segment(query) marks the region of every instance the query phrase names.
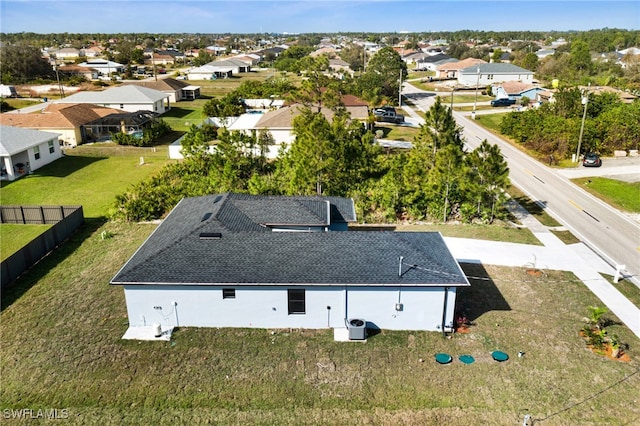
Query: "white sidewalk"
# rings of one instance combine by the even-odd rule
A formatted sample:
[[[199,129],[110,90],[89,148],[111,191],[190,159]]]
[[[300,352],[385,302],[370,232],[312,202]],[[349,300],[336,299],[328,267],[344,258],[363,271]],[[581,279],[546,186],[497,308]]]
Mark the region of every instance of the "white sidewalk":
[[[518,205],[510,202],[510,207],[518,219],[533,232],[543,245],[542,246],[447,237],[444,240],[455,258],[462,263],[479,263],[515,267],[531,267],[554,270],[572,271],[607,307],[640,339],[640,309],[633,304],[600,274],[615,275],[615,270],[592,251],[582,243],[566,245],[547,228]]]

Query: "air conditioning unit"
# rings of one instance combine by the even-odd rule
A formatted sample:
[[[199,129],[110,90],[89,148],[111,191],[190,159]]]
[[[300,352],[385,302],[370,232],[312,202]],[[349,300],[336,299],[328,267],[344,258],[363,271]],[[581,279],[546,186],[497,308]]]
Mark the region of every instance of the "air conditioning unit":
[[[363,319],[350,319],[348,322],[349,340],[366,340],[366,321]]]

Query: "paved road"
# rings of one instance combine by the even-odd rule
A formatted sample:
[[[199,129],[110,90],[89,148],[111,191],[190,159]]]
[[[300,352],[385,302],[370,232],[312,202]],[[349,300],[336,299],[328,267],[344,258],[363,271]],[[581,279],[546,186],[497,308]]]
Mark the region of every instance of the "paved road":
[[[612,266],[624,265],[626,276],[640,286],[640,225],[634,220],[592,196],[571,182],[560,172],[536,161],[477,124],[465,113],[453,112],[457,122],[464,127],[464,135],[470,148],[475,148],[484,138],[493,144],[498,144],[510,168],[510,177],[513,183],[539,204],[552,216],[567,227],[589,247]],[[406,83],[402,93],[415,104],[417,109],[426,110],[433,104],[435,93],[426,93]]]

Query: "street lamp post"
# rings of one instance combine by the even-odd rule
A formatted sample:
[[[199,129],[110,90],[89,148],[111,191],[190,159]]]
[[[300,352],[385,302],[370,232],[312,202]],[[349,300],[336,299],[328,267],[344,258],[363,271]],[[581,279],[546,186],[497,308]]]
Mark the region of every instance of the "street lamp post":
[[[453,100],[454,94],[456,87],[453,87],[451,93],[451,95],[450,108],[453,113]]]
[[[590,82],[582,98],[582,103],[584,106],[583,116],[582,119],[580,131],[578,144],[576,154],[576,162],[579,162],[580,158],[580,154],[581,146],[584,130],[585,121],[586,117],[589,93]]]
[[[480,74],[480,69],[478,66],[477,71],[477,77],[475,91],[475,96],[473,110],[472,115],[472,119],[475,120],[476,114],[477,98],[479,82]]]

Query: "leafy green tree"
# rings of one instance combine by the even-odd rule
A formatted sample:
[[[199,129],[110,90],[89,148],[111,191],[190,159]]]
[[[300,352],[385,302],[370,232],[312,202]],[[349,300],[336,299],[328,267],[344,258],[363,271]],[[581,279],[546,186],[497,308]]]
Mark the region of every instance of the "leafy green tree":
[[[22,84],[37,79],[51,79],[55,78],[55,74],[51,65],[47,61],[43,59],[40,49],[23,43],[14,45],[8,44],[3,44],[0,48],[0,64],[1,80],[3,84]]]
[[[451,215],[454,208],[458,207],[463,200],[463,194],[461,190],[466,172],[463,157],[463,152],[460,147],[450,144],[441,149],[436,155],[435,164],[429,174],[428,187],[425,189],[429,198],[430,202],[429,212],[431,217],[435,219],[440,217],[444,223]]]
[[[437,150],[452,144],[462,148],[463,144],[462,137],[462,128],[458,125],[453,117],[451,109],[443,104],[440,97],[436,97],[435,103],[432,106],[425,114],[425,123],[421,125],[420,131],[417,138],[431,147],[433,151],[432,159],[435,157]]]
[[[331,134],[331,126],[323,114],[318,112],[313,112],[308,108],[304,108],[301,114],[294,119],[294,130],[296,138],[283,160],[284,170],[287,176],[288,182],[286,192],[290,194],[309,195],[315,194],[322,195],[330,184],[327,179],[328,170],[332,168],[335,162],[333,155],[334,141]]]
[[[589,47],[586,42],[579,40],[571,43],[571,49],[570,58],[571,64],[574,70],[581,72],[590,73],[592,66],[591,53],[590,55]]]
[[[368,62],[366,70],[361,77],[359,81],[360,90],[364,97],[369,100],[374,95],[379,93],[395,104],[398,100],[400,77],[404,81],[407,75],[407,71],[406,64],[397,52],[392,48],[387,46],[379,50]]]
[[[523,56],[521,60],[517,61],[514,61],[514,64],[519,66],[525,69],[535,72],[538,67],[538,63],[539,59],[535,53],[528,53]]]
[[[502,49],[498,48],[494,50],[492,56],[491,54],[491,58],[494,63],[498,63],[502,62],[502,56],[504,52]]]
[[[234,93],[230,93],[221,98],[213,98],[206,102],[203,108],[203,113],[208,117],[217,117],[226,118],[242,115],[246,110],[241,98]]]
[[[354,44],[349,44],[340,51],[340,58],[349,64],[351,69],[355,71],[360,71],[364,68],[365,52],[364,47]]]
[[[202,157],[210,154],[210,149],[211,142],[217,138],[217,127],[208,124],[204,124],[201,126],[196,126],[194,123],[190,128],[181,141],[181,152],[184,158],[197,157]]]
[[[491,223],[495,218],[497,206],[504,204],[505,198],[505,191],[510,184],[509,177],[509,170],[506,162],[499,149],[498,145],[490,145],[486,139],[465,158],[470,176],[467,182],[467,187],[469,194],[474,194],[476,203],[475,208],[475,215],[487,220]]]

